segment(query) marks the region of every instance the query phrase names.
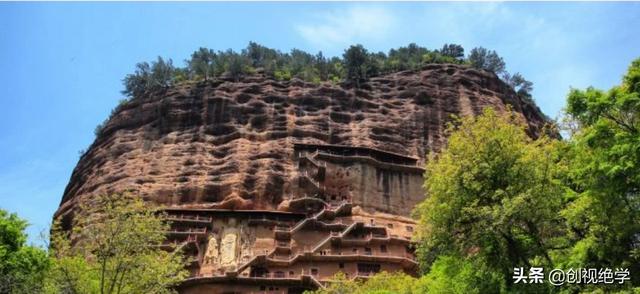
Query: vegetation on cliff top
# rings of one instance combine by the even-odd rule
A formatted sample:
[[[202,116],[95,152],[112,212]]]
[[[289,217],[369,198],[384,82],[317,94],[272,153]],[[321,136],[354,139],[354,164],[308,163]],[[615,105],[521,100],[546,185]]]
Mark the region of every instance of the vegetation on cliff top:
[[[314,55],[296,48],[286,53],[251,42],[248,46],[239,52],[229,49],[225,51],[216,51],[206,48],[200,48],[191,55],[190,59],[185,60],[185,67],[175,67],[171,59],[166,60],[161,57],[151,63],[143,62],[137,64],[135,72],[126,76],[123,81],[125,88],[122,92],[129,97],[138,97],[146,92],[164,88],[188,80],[196,81],[225,78],[237,81],[245,76],[258,73],[277,80],[288,80],[296,78],[315,83],[326,81],[339,82],[346,81],[358,86],[368,78],[404,70],[417,70],[426,64],[441,63],[463,64],[492,72],[500,76],[513,87],[519,87],[526,82],[528,86],[522,91],[528,94],[532,85],[519,74],[514,74],[514,78],[506,72],[504,60],[495,52],[481,47],[472,49],[465,59],[463,46],[453,44],[445,44],[441,49],[431,50],[412,43],[405,47],[391,49],[388,53],[380,52],[370,52],[361,45],[354,45],[345,50],[342,57],[325,57],[321,51]]]
[[[419,46],[414,43],[385,52],[371,52],[361,45],[353,45],[346,49],[341,57],[325,57],[322,52],[314,54],[293,48],[288,54],[250,41],[248,46],[239,52],[229,49],[225,51],[216,51],[206,48],[199,48],[186,60],[184,67],[175,66],[172,60],[159,57],[154,61],[138,63],[134,72],[123,79],[124,90],[122,92],[128,98],[120,100],[119,106],[134,98],[143,96],[147,93],[162,90],[186,81],[206,81],[216,79],[228,79],[236,81],[250,75],[261,74],[269,78],[281,81],[287,81],[295,78],[314,83],[327,82],[337,83],[342,82],[358,87],[372,77],[405,70],[418,70],[426,64],[440,64],[445,63],[465,65],[495,73],[524,100],[533,103],[531,92],[534,84],[527,80],[519,73],[511,74],[507,72],[504,60],[494,51],[479,47],[472,49],[466,58],[463,46],[455,44],[446,44],[440,49],[432,50]],[[101,132],[108,119],[94,129],[96,136]],[[117,106],[112,113],[117,112]]]

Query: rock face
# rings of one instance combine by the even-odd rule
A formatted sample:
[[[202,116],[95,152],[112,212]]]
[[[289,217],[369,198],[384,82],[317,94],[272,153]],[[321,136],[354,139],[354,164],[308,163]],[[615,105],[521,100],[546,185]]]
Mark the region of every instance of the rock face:
[[[137,191],[148,200],[174,206],[275,210],[290,192],[295,168],[291,159],[295,143],[328,144],[367,147],[417,157],[421,166],[428,152],[439,150],[445,142],[444,128],[451,115],[475,115],[488,106],[503,111],[509,104],[527,120],[532,134],[537,134],[545,121],[535,106],[524,103],[493,75],[465,67],[450,65],[432,65],[419,72],[407,71],[373,79],[362,89],[349,89],[328,85],[318,86],[300,81],[280,82],[256,78],[237,83],[221,81],[183,85],[152,96],[131,101],[119,109],[77,165],[63,196],[59,213],[63,213],[75,199],[86,195],[127,190]]]
[[[381,270],[403,270],[412,274],[416,265],[408,246],[414,222],[408,217],[412,207],[424,198],[422,174],[427,153],[438,151],[446,142],[444,131],[452,115],[475,115],[490,106],[502,112],[510,105],[529,126],[528,133],[537,136],[546,120],[537,107],[519,99],[514,92],[493,74],[457,65],[429,65],[418,71],[405,71],[372,79],[359,89],[329,84],[316,85],[298,80],[280,82],[256,76],[237,82],[220,80],[188,83],[132,100],[117,109],[87,152],[80,159],[65,191],[57,216],[68,216],[80,199],[102,193],[130,191],[153,203],[164,205],[176,224],[170,235],[170,240],[192,244],[193,275],[181,291],[192,293],[218,291],[223,284],[225,291],[248,292],[270,288],[293,292],[316,287],[338,270],[361,275]],[[278,278],[292,283],[274,284]],[[354,254],[344,261],[346,250]],[[388,257],[375,260],[378,255]]]

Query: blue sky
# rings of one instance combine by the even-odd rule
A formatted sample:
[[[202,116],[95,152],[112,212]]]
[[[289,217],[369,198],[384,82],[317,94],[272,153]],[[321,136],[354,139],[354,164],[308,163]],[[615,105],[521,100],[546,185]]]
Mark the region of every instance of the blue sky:
[[[158,55],[170,58],[179,64],[201,45],[220,50],[229,48],[242,49],[250,40],[285,51],[296,48],[314,52],[322,50],[325,55],[339,55],[349,44],[360,43],[373,51],[383,51],[413,42],[431,48],[439,48],[445,43],[460,43],[468,50],[479,45],[495,50],[505,59],[509,72],[519,72],[534,83],[534,97],[544,112],[555,118],[564,104],[565,95],[571,86],[581,88],[591,85],[606,89],[616,84],[632,60],[640,56],[640,3],[294,3],[244,3],[0,3],[0,96],[2,108],[0,118],[0,207],[19,214],[30,222],[30,241],[37,242],[38,232],[47,229],[78,157],[78,152],[92,143],[94,127],[106,118],[121,96],[121,78],[132,71],[136,62],[153,60]]]

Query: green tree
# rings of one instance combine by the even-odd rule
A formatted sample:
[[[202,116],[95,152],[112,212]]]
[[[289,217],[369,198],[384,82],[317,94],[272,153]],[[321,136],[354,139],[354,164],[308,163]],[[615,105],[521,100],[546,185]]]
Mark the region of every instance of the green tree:
[[[577,126],[576,132],[569,138],[570,150],[569,156],[571,168],[569,178],[576,192],[562,213],[569,226],[568,235],[572,245],[561,257],[565,267],[629,268],[632,280],[627,287],[640,287],[640,59],[636,59],[631,65],[621,84],[605,92],[590,87],[585,90],[572,89],[568,96],[567,115]]]
[[[168,231],[168,226],[158,214],[141,200],[132,196],[118,194],[93,198],[82,204],[74,217],[72,231],[63,231],[57,224],[52,237],[52,247],[53,265],[47,280],[47,291],[53,293],[173,293],[172,287],[186,277],[185,260],[180,250],[166,251],[160,248],[166,238],[164,232]]]
[[[461,60],[454,58],[450,56],[444,55],[437,51],[433,51],[425,54],[422,59],[422,63],[426,64],[437,63],[450,63],[457,64],[461,63]]]
[[[381,272],[364,281],[351,279],[347,278],[344,273],[339,272],[330,280],[332,280],[328,287],[314,291],[308,291],[307,294],[370,294],[374,293],[379,294],[403,294],[418,293],[414,287],[417,281],[417,279],[400,272],[394,273]]]
[[[350,294],[355,292],[359,286],[359,284],[356,280],[348,279],[343,272],[337,272],[332,278],[330,284],[326,288],[322,289],[323,288],[313,291],[305,291],[305,294]]]
[[[330,67],[329,62],[322,52],[321,51],[316,54],[315,59],[315,67],[319,76],[320,81],[325,81],[329,80]]]
[[[175,68],[173,79],[173,82],[176,84],[186,81],[188,81],[190,78],[190,72],[188,68]]]
[[[190,80],[205,80],[224,75],[236,81],[245,76],[257,72],[278,80],[289,80],[293,77],[316,83],[323,81],[338,82],[342,80],[350,81],[358,87],[370,77],[405,70],[419,70],[423,64],[440,63],[472,64],[476,67],[492,71],[498,74],[504,73],[504,61],[493,51],[489,51],[483,48],[475,48],[471,53],[468,60],[464,60],[464,49],[458,44],[445,44],[440,50],[430,50],[413,43],[391,50],[386,54],[382,52],[370,53],[361,45],[355,45],[345,50],[342,58],[338,57],[327,58],[321,54],[313,55],[301,50],[295,49],[288,53],[283,53],[278,50],[266,47],[255,42],[249,42],[248,46],[238,53],[230,49],[216,52],[211,49],[201,47],[190,55],[185,67],[174,67],[171,61],[160,58],[150,63],[144,62],[137,64],[135,72],[126,76],[123,80],[124,88],[123,93],[129,97],[139,97],[150,91],[162,90],[175,84]]]
[[[341,59],[338,57],[334,57],[329,60],[329,80],[333,82],[338,82],[343,79],[346,75],[344,66]]]
[[[363,46],[358,44],[350,46],[343,54],[343,61],[344,67],[346,71],[346,79],[351,82],[355,83],[356,87],[359,87],[362,82],[366,81],[368,77],[367,73],[368,71],[367,67],[368,61],[368,52]]]
[[[445,44],[439,52],[441,54],[445,56],[451,57],[455,59],[462,60],[464,57],[464,49],[461,45],[453,44]]]
[[[385,68],[384,68],[387,57],[383,52],[379,52],[377,53],[370,53],[367,59],[367,76],[371,77],[373,76],[377,76],[381,74],[385,73]]]
[[[303,78],[303,72],[309,72],[313,71],[314,60],[314,56],[304,51],[297,49],[292,49],[289,55],[290,58],[288,66],[293,76],[296,77]]]
[[[42,290],[42,281],[49,265],[46,251],[40,248],[26,245],[27,236],[24,232],[28,224],[25,220],[21,219],[15,214],[9,214],[7,211],[0,209],[0,294],[27,293],[40,293]]]
[[[498,75],[502,74],[505,70],[505,63],[503,59],[496,52],[492,50],[488,50],[482,47],[472,48],[468,57],[468,60],[471,65],[476,68],[486,70],[494,73]]]
[[[525,128],[514,113],[500,115],[490,108],[486,108],[481,116],[463,118],[457,127],[450,126],[449,143],[438,156],[430,156],[427,166],[425,186],[428,197],[416,207],[415,214],[419,217],[418,242],[418,252],[424,269],[428,270],[440,256],[459,256],[464,260],[480,261],[488,271],[500,275],[504,284],[511,288],[513,267],[549,266],[553,264],[548,252],[556,245],[556,237],[560,235],[561,227],[557,216],[565,190],[559,179],[562,170],[559,165],[554,142],[545,137],[534,140],[527,136]],[[533,287],[526,287],[520,291],[540,291]]]
[[[414,286],[417,280],[417,279],[400,272],[390,273],[384,271],[373,276],[364,282],[358,289],[357,293],[362,294],[375,293],[404,294],[415,293]]]
[[[246,55],[250,61],[251,66],[255,68],[265,67],[268,63],[272,62],[276,62],[282,57],[282,53],[277,50],[266,47],[259,44],[255,42],[250,42],[246,49],[243,51],[243,55]]]
[[[172,85],[176,71],[171,59],[165,61],[162,57],[158,57],[157,60],[151,63],[143,62],[137,64],[135,73],[126,76],[123,81],[125,88],[122,93],[130,97],[140,97],[148,91],[153,91],[166,88]]]
[[[423,61],[423,56],[431,51],[423,47],[419,46],[414,43],[410,43],[407,47],[400,47],[397,49],[391,49],[388,54],[388,60],[385,68],[385,72],[390,72],[406,70],[413,69],[413,70],[417,69],[422,65]]]
[[[173,80],[174,76],[175,68],[171,59],[165,61],[162,57],[158,56],[156,61],[152,62],[151,69],[151,78],[149,82],[148,88],[152,90],[165,89],[173,85]]]
[[[149,63],[145,62],[140,63],[136,64],[136,69],[133,74],[129,74],[125,77],[123,81],[125,88],[121,93],[129,97],[141,97],[147,90],[150,83],[151,75],[151,69]]]
[[[188,63],[189,72],[193,74],[196,79],[201,78],[206,81],[215,74],[215,63],[217,59],[217,55],[213,50],[201,47],[191,55],[191,58]]]
[[[512,75],[505,71],[502,76],[503,81],[509,85],[516,93],[518,96],[526,101],[533,102],[533,99],[531,93],[533,89],[533,83],[525,79],[520,73],[516,73]]]
[[[515,90],[518,95],[529,95],[533,89],[533,83],[525,79],[520,73],[516,73],[511,75],[505,71],[502,78],[505,82]]]
[[[237,53],[232,50],[228,50],[225,52],[219,52],[218,55],[220,57],[226,73],[230,78],[237,82],[246,75],[255,69],[250,65],[250,61],[246,55]]]
[[[448,293],[463,294],[502,293],[506,292],[506,287],[504,279],[501,274],[487,267],[487,266],[481,258],[462,258],[458,256],[444,255],[440,255],[436,260],[427,274],[419,279],[418,283],[414,286],[414,293]]]

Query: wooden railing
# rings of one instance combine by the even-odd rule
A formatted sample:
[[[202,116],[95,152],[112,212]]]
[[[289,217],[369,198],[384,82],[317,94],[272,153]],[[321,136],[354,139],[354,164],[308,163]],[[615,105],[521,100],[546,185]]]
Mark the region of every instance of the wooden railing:
[[[168,231],[166,232],[169,234],[206,234],[207,232],[207,228],[189,228],[182,230],[175,228]]]
[[[169,220],[178,221],[185,220],[189,221],[191,220],[195,221],[208,222],[212,222],[213,218],[211,217],[202,217],[198,215],[189,215],[182,214],[178,215],[167,215],[166,219]]]

